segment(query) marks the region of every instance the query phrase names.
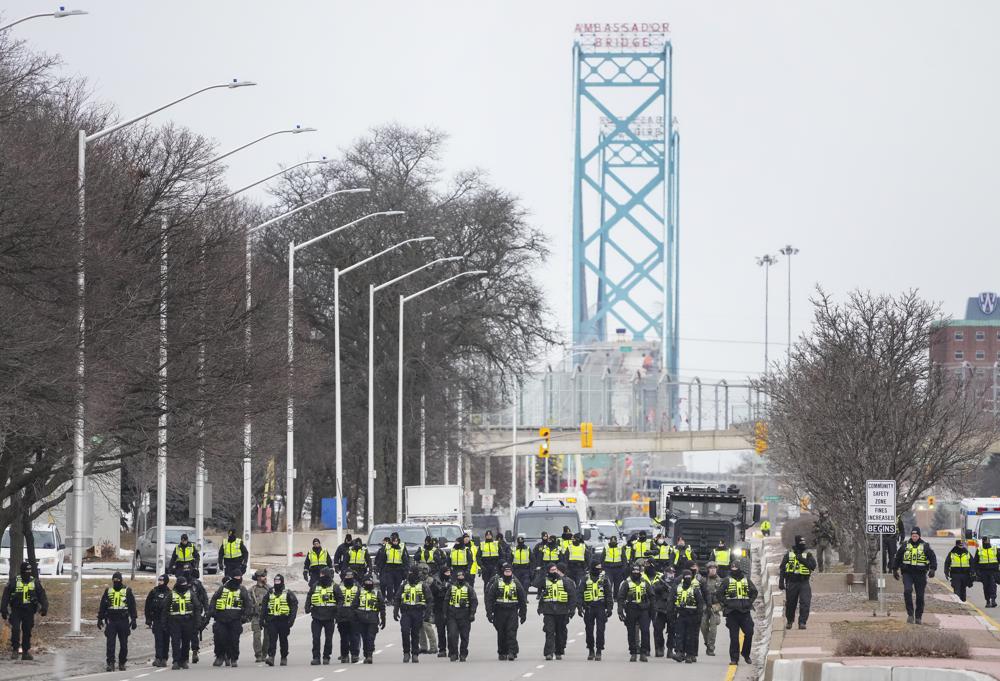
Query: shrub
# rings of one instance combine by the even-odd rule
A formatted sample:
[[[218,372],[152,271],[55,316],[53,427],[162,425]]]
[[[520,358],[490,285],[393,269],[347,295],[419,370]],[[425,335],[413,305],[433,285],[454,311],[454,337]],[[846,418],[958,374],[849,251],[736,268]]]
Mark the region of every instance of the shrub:
[[[99,549],[101,560],[112,560],[117,559],[118,555],[117,547],[109,541],[105,541],[100,544]]]
[[[910,626],[902,630],[851,632],[839,640],[835,655],[849,657],[915,657],[968,658],[970,654],[967,642],[958,634],[931,628]]]

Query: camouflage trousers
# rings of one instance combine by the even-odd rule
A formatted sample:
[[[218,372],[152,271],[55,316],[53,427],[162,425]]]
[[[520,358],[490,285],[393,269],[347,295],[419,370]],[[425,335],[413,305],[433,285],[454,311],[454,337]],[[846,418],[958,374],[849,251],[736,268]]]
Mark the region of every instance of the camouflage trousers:
[[[717,631],[718,626],[721,618],[718,612],[707,609],[702,619],[701,626],[701,632],[705,645],[707,654],[714,653]]]

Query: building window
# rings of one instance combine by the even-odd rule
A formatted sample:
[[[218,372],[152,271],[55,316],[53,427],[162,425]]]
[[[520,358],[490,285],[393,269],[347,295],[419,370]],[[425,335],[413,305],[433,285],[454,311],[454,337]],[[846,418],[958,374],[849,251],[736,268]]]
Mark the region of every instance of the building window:
[[[975,352],[975,359],[978,360],[984,360],[985,358],[985,352],[980,350]]]
[[[962,331],[955,331],[954,334],[954,340],[957,341],[963,341],[964,339],[964,332]]]
[[[985,331],[976,331],[975,334],[975,340],[978,341],[984,341],[985,339]]]
[[[954,359],[957,360],[963,360],[964,358],[964,352],[962,351],[955,351],[954,355]]]

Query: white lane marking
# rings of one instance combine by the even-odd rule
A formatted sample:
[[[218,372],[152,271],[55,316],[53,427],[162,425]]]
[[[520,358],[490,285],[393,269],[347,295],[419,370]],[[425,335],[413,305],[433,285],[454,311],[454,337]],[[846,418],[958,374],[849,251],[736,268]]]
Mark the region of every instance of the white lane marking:
[[[575,643],[576,639],[574,638],[575,639],[570,639],[566,642],[569,643]]]
[[[145,677],[149,675],[148,673],[142,673],[144,674],[140,674],[135,677],[137,679]]]
[[[315,679],[312,680],[314,681],[324,681],[322,680],[326,677],[318,677]]]
[[[389,643],[385,645],[385,648],[389,648],[394,646],[394,644],[393,643]]]
[[[346,671],[346,668],[341,668],[334,670],[334,673],[340,673]]]
[[[373,653],[376,655],[380,654],[384,651],[382,650],[377,650]]]
[[[528,672],[524,674],[523,673],[522,678],[531,678],[529,677],[533,676],[533,672]]]
[[[536,666],[536,669],[540,669],[544,668],[545,665],[544,664],[540,664]]]

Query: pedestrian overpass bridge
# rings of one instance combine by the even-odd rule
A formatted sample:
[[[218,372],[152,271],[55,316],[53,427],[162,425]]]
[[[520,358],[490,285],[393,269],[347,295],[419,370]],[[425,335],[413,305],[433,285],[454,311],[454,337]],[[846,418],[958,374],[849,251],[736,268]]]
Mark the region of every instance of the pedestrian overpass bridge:
[[[551,429],[550,455],[649,454],[673,452],[709,452],[748,449],[752,447],[749,432],[741,429],[672,431],[664,432],[638,432],[611,428],[604,429],[594,426],[593,446],[586,448],[582,446],[579,428]],[[510,427],[479,428],[467,430],[467,444],[473,456],[505,456],[534,454],[543,440],[535,429],[523,429],[516,432]]]

